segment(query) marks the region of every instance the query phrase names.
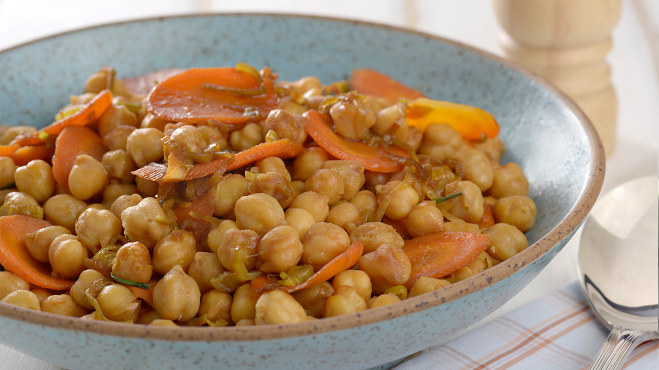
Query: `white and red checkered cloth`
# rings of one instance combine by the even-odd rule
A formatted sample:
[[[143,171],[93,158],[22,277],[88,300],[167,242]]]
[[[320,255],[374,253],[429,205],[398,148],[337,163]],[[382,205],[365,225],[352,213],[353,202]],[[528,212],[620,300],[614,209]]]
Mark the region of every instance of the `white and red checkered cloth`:
[[[531,369],[535,370],[576,369],[588,369],[592,361],[597,355],[609,332],[597,319],[587,303],[578,281],[574,281],[553,292],[483,326],[469,332],[445,344],[429,348],[409,358],[395,368],[396,370],[443,369],[455,370],[460,369]],[[659,341],[648,341],[636,348],[624,365],[622,369],[634,370],[659,369]]]

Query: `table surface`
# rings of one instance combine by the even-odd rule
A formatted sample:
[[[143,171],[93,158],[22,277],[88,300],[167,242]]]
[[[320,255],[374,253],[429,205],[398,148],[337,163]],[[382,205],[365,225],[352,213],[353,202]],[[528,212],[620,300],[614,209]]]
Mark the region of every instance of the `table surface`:
[[[502,51],[497,44],[497,36],[501,31],[490,3],[482,0],[364,0],[357,2],[349,0],[324,0],[322,4],[300,0],[283,0],[276,2],[265,0],[243,2],[219,0],[116,0],[94,3],[84,0],[39,1],[35,0],[0,0],[0,50],[48,35],[96,24],[155,16],[204,12],[272,12],[309,14],[340,17],[377,22],[412,28],[445,37],[501,55]],[[612,80],[617,92],[619,105],[616,150],[608,159],[603,193],[628,180],[658,173],[659,107],[659,1],[647,0],[628,0],[623,3],[622,15],[613,33],[614,46],[608,58],[613,70]],[[554,290],[577,278],[577,255],[579,235],[578,233],[540,275],[512,300],[479,323],[483,324]],[[0,370],[45,369],[51,370],[60,368],[0,345]]]

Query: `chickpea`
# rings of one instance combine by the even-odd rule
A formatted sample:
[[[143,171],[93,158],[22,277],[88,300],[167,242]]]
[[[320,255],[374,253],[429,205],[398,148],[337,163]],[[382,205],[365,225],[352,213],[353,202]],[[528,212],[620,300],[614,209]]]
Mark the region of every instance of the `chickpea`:
[[[72,195],[78,199],[82,200],[86,200],[103,190],[106,185],[108,179],[104,168],[102,164],[94,158],[86,154],[82,154],[77,157],[74,165],[69,173],[68,184]]]
[[[157,320],[153,320],[149,325],[155,326],[172,327],[178,327],[172,320],[156,319]]]
[[[15,182],[14,179],[14,174],[17,167],[14,162],[10,157],[0,157],[0,188],[4,187]]]
[[[444,217],[441,211],[436,206],[435,201],[421,202],[413,208],[408,217],[406,226],[410,236],[414,237],[438,233],[444,231]]]
[[[100,318],[95,310],[90,313],[79,318],[82,320],[100,320]]]
[[[293,172],[292,176],[293,180],[306,181],[311,175],[315,171],[321,168],[323,163],[327,161],[329,157],[327,152],[323,149],[319,147],[311,147],[304,150],[301,154],[297,156],[293,163]]]
[[[494,208],[494,217],[497,223],[506,223],[517,227],[520,231],[525,232],[529,231],[534,225],[537,212],[536,206],[533,200],[525,196],[518,195],[514,196],[510,196],[499,199]]]
[[[84,211],[87,206],[86,203],[68,194],[58,194],[47,200],[44,204],[45,219],[52,224],[62,226],[73,232],[75,229],[75,224],[80,214]]]
[[[281,139],[285,138],[300,143],[305,143],[307,136],[303,122],[304,118],[300,116],[291,114],[285,110],[279,109],[275,109],[270,112],[264,123],[263,132],[265,135],[270,130],[275,131]]]
[[[146,312],[142,309],[139,317],[136,323],[144,325],[148,325],[152,323],[156,320],[160,320],[160,317],[156,310],[153,310]]]
[[[320,222],[324,221],[329,212],[328,202],[329,198],[314,191],[307,191],[295,197],[289,206],[289,209],[295,208],[304,209],[313,216],[316,222]]]
[[[220,151],[229,149],[229,145],[227,139],[227,137],[219,128],[211,126],[198,126],[197,129],[207,143],[209,145],[214,144],[216,145],[215,150]]]
[[[345,193],[343,180],[339,172],[333,169],[318,169],[312,173],[312,174],[307,180],[305,184],[305,191],[313,191],[327,197],[328,199],[328,204],[332,204],[339,200],[343,195]]]
[[[455,153],[450,159],[456,163],[456,173],[461,176],[464,180],[473,182],[483,191],[489,189],[493,181],[493,173],[492,166],[489,159],[481,152],[475,149],[462,149]]]
[[[32,233],[25,235],[25,244],[31,256],[36,260],[40,262],[48,262],[48,250],[53,240],[60,235],[65,234],[71,234],[69,230],[61,226],[50,226],[38,230]]]
[[[394,125],[400,118],[404,117],[402,112],[398,104],[396,104],[382,109],[376,113],[376,122],[372,128],[377,134],[382,135],[386,134]]]
[[[55,181],[51,166],[43,160],[32,160],[27,165],[17,168],[14,174],[15,182],[18,190],[31,196],[39,203],[43,203],[53,194],[55,187]]]
[[[216,253],[201,252],[197,252],[194,256],[193,260],[188,269],[188,275],[196,281],[201,293],[203,294],[213,289],[212,285],[210,283],[211,278],[219,276],[222,272],[226,271],[222,265]]]
[[[34,310],[41,311],[40,307],[40,303],[38,297],[33,293],[28,290],[18,290],[11,293],[6,296],[1,300],[2,302]]]
[[[414,283],[408,295],[408,298],[427,293],[436,290],[440,289],[447,286],[451,284],[448,280],[444,279],[437,279],[435,278],[422,276]]]
[[[39,300],[40,304],[42,302],[51,295],[51,293],[45,289],[32,286],[29,290],[36,295]]]
[[[79,240],[65,240],[60,243],[51,245],[48,252],[49,260],[53,270],[53,275],[62,279],[68,279],[76,277],[85,269],[84,261],[88,256],[88,251]]]
[[[187,321],[193,318],[199,310],[201,295],[199,288],[194,280],[185,273],[180,265],[176,265],[155,285],[153,293],[154,306],[161,318],[169,320]]]
[[[308,76],[303,78],[288,85],[300,94],[304,94],[310,90],[315,88],[319,89],[322,88],[322,84],[318,78],[314,76]]]
[[[126,150],[131,156],[138,167],[142,167],[151,162],[156,162],[162,159],[164,155],[163,146],[161,140],[164,136],[162,132],[154,128],[141,128],[133,131],[128,137],[126,143]]]
[[[211,252],[216,253],[220,246],[224,238],[224,234],[231,229],[239,230],[238,226],[234,221],[230,220],[223,220],[216,228],[210,231],[207,237],[207,243]]]
[[[214,198],[215,206],[214,215],[218,217],[224,216],[233,210],[237,201],[242,197],[249,195],[249,181],[242,176],[237,174],[227,174],[221,178],[214,190]]]
[[[338,255],[346,251],[350,245],[350,239],[346,231],[339,227],[333,224],[323,222],[319,222],[310,226],[306,233],[302,239],[304,250],[301,259],[301,263],[313,265],[314,271],[317,271]]]
[[[342,195],[342,199],[350,201],[363,186],[365,182],[365,177],[364,173],[365,169],[363,165],[355,161],[341,160],[331,160],[323,163],[322,168],[325,169],[333,169],[338,171],[343,181],[344,189],[344,194]]]
[[[415,189],[407,185],[399,186],[400,181],[391,181],[385,185],[380,185],[376,186],[376,191],[378,198],[378,202],[386,196],[389,196],[389,203],[385,211],[385,215],[392,220],[401,220],[407,218],[407,217],[413,208],[419,201],[419,196]]]
[[[399,302],[401,301],[399,297],[392,293],[384,294],[374,297],[367,301],[367,306],[370,310],[370,308],[375,308]]]
[[[360,240],[364,246],[363,255],[376,251],[380,245],[387,244],[393,244],[401,248],[403,247],[404,241],[400,234],[390,225],[380,222],[368,222],[356,228],[350,235],[350,242],[353,243],[357,240]]]
[[[261,174],[272,172],[281,174],[286,181],[290,183],[292,180],[291,176],[285,164],[282,159],[278,157],[271,156],[262,159],[256,162],[255,165],[258,169]]]
[[[236,222],[239,228],[255,230],[258,234],[263,235],[272,229],[278,226],[286,225],[284,213],[282,208],[275,198],[269,195],[261,193],[256,193],[240,198],[235,204],[234,210],[236,217]]]
[[[366,302],[364,299],[354,287],[350,286],[340,286],[331,297],[329,297],[325,303],[324,310],[324,317],[330,317],[348,314],[357,312],[367,309]]]
[[[489,236],[489,245],[487,249],[488,254],[501,261],[507,260],[528,247],[528,241],[525,235],[517,228],[511,225],[504,223],[498,223],[481,231]]]
[[[112,104],[101,117],[98,122],[98,134],[102,137],[108,134],[116,128],[120,126],[128,126],[137,127],[138,125],[136,114],[129,111],[125,105],[118,105]]]
[[[411,264],[407,256],[402,249],[394,244],[382,244],[375,252],[363,255],[358,262],[359,269],[367,273],[373,285],[373,292],[376,294],[383,294],[385,290],[393,286],[404,284],[409,280],[411,273]]]
[[[104,275],[100,272],[93,269],[88,269],[81,272],[78,278],[71,288],[70,293],[71,296],[76,303],[82,307],[88,310],[94,309],[92,305],[88,302],[86,294],[87,289],[93,284],[96,280],[104,278]]]
[[[58,295],[52,295],[47,298],[40,303],[41,311],[46,312],[62,315],[74,317],[81,317],[87,314],[87,311],[75,302],[71,296],[64,294]]]
[[[279,103],[278,108],[287,112],[291,114],[296,114],[300,115],[307,111],[307,108],[297,103],[289,96],[280,99]]]
[[[457,202],[450,210],[451,213],[469,223],[478,223],[482,217],[484,212],[484,202],[482,194],[477,185],[469,181],[459,181],[453,188],[452,184],[447,185],[446,190],[447,194],[462,193],[463,195],[457,198]]]
[[[366,212],[375,213],[377,206],[377,198],[374,193],[368,190],[362,190],[357,193],[349,202],[353,204],[359,209],[361,215],[363,216]]]
[[[295,191],[289,182],[284,177],[282,174],[275,172],[270,172],[266,173],[259,173],[253,181],[251,181],[248,187],[249,192],[253,194],[258,193],[268,194],[278,201],[282,209],[287,207],[291,202],[295,195]]]
[[[161,274],[166,274],[175,266],[180,266],[184,272],[187,271],[194,258],[197,251],[195,238],[191,232],[184,230],[175,230],[157,242],[153,250],[153,270]]]
[[[376,122],[376,116],[371,110],[364,105],[362,101],[357,98],[353,95],[341,96],[338,102],[331,107],[329,111],[331,117],[334,123],[335,129],[338,134],[348,139],[355,140],[361,140],[366,139],[369,135],[369,130]]]
[[[432,124],[427,126],[424,132],[424,137],[419,149],[419,153],[430,156],[441,161],[445,161],[450,158],[462,147],[463,141],[459,132],[454,129],[448,124]]]
[[[214,289],[209,291],[202,296],[198,314],[198,316],[207,315],[207,319],[212,322],[216,322],[220,320],[223,320],[230,324],[232,323],[231,317],[232,297],[230,294],[221,292]]]
[[[356,289],[365,301],[371,298],[372,288],[372,284],[368,275],[366,272],[359,270],[345,270],[334,277],[332,281],[332,286],[336,291],[342,286],[350,286]]]
[[[130,242],[120,247],[112,263],[112,274],[119,278],[144,283],[148,283],[151,278],[153,267],[151,263],[151,257],[148,249],[141,242]]]
[[[259,240],[257,248],[258,258],[257,256],[256,267],[260,270],[266,273],[278,273],[287,271],[296,266],[302,255],[303,251],[303,247],[297,230],[290,226],[280,226],[271,230],[267,233]]]
[[[14,191],[6,195],[3,204],[0,208],[0,216],[15,215],[22,215],[39,218],[40,214],[42,214],[43,210],[37,201],[31,196],[25,193]]]
[[[289,226],[293,227],[298,233],[299,239],[303,239],[302,238],[310,226],[316,222],[313,216],[307,211],[303,209],[299,208],[290,208],[285,211],[285,219]]]
[[[272,290],[264,293],[258,298],[255,309],[255,321],[256,325],[271,324],[282,324],[306,321],[306,313],[300,304],[289,294],[280,290]]]
[[[476,258],[486,263],[486,269],[495,266],[501,262],[490,255],[487,251],[487,250],[483,252]]]
[[[246,284],[239,287],[234,294],[231,309],[231,318],[234,323],[237,323],[243,320],[254,320],[256,315],[256,303],[263,292],[257,292],[253,290],[250,284]]]
[[[483,271],[487,268],[487,264],[482,260],[478,259],[474,259],[474,260],[470,262],[465,266],[461,267],[461,268],[454,272],[454,277],[456,282],[464,280],[479,273]]]
[[[7,145],[9,144],[20,135],[31,134],[36,132],[36,128],[31,126],[11,126],[7,128],[2,132],[0,132],[0,145]]]
[[[208,143],[204,139],[200,131],[198,131],[196,127],[191,125],[183,125],[183,126],[176,128],[173,132],[162,139],[163,143],[169,148],[169,151],[173,151],[177,147],[184,148],[187,153],[201,153],[208,147]]]
[[[255,123],[249,123],[244,127],[240,130],[232,131],[230,135],[230,143],[231,149],[238,152],[244,150],[248,149],[256,145],[260,144],[264,142],[264,138],[261,127]]]
[[[109,320],[121,322],[132,321],[137,321],[140,309],[140,302],[132,291],[128,288],[119,284],[112,284],[103,288],[96,298],[99,306],[102,312]]]
[[[394,133],[394,137],[395,137],[402,142],[411,148],[415,152],[417,152],[421,144],[423,138],[423,134],[422,130],[416,127],[409,126],[404,122]]]
[[[489,194],[498,199],[510,196],[519,195],[528,197],[529,184],[520,166],[516,163],[510,162],[498,168],[493,171],[493,183],[489,190]]]
[[[377,193],[376,188],[379,185],[385,185],[389,180],[389,175],[385,173],[381,173],[365,170],[365,186],[367,190],[373,193]]]
[[[295,195],[293,196],[296,196],[304,192],[304,189],[305,183],[301,181],[292,181],[291,183],[291,187],[293,188]]]
[[[154,128],[164,132],[165,125],[169,123],[170,123],[170,121],[164,120],[156,117],[152,114],[151,113],[147,113],[144,117],[140,123],[140,128]]]
[[[329,282],[325,281],[320,284],[304,289],[292,293],[293,298],[308,312],[315,318],[321,318],[324,305],[327,299],[332,296],[335,290]]]
[[[75,227],[76,234],[85,247],[86,247],[95,253],[101,248],[106,246],[110,243],[111,239],[117,235],[122,234],[122,227],[121,222],[113,213],[108,210],[101,210],[93,208],[89,208],[82,213],[76,222]]]
[[[131,174],[132,171],[137,170],[137,166],[127,151],[121,149],[107,152],[103,156],[101,164],[102,163],[107,173],[109,178],[116,178],[122,183],[133,183],[135,176]]]
[[[0,271],[0,299],[4,298],[9,294],[15,291],[22,290],[30,290],[30,285],[26,281],[9,271]]]
[[[138,190],[140,194],[144,197],[155,197],[158,192],[159,185],[157,182],[140,178],[141,177],[136,177],[135,181]]]
[[[142,242],[149,249],[154,247],[158,241],[162,239],[170,233],[170,225],[158,222],[155,217],[159,216],[166,219],[166,215],[155,198],[146,197],[138,205],[126,208],[121,214],[121,219],[124,229],[124,233],[130,240]]]
[[[417,193],[419,197],[419,201],[424,200],[426,195],[420,182],[414,177],[412,181],[411,186]],[[408,174],[413,175],[409,170],[406,169],[402,171],[397,173],[389,178],[389,181],[403,181]]]
[[[235,254],[240,250],[244,250],[245,257],[242,261],[246,269],[249,271],[254,269],[256,264],[256,259],[257,247],[259,240],[259,236],[255,231],[247,229],[243,230],[228,229],[225,233],[217,252],[218,257],[222,265],[229,271],[236,272],[238,268],[235,263],[241,263]]]
[[[389,106],[389,104],[386,99],[372,95],[366,95],[363,99],[363,103],[376,114]]]
[[[120,184],[112,183],[105,187],[103,194],[103,204],[108,210],[116,199],[124,195],[135,195],[139,193],[137,187],[133,184]]]
[[[125,126],[119,126],[109,133],[102,137],[103,142],[106,147],[111,151],[118,150],[126,150],[128,138],[136,129],[135,127],[131,126],[123,125]]]
[[[362,216],[358,208],[352,203],[345,202],[335,205],[328,214],[325,221],[336,225],[349,232],[361,224],[362,220]]]
[[[474,148],[484,153],[490,160],[494,162],[498,162],[505,149],[505,146],[498,136],[492,138],[487,138],[484,142],[480,143],[474,143]]]
[[[134,194],[130,195],[121,195],[112,203],[110,207],[110,211],[119,219],[121,218],[121,214],[126,208],[134,206],[139,204],[139,203],[143,198],[138,194]]]

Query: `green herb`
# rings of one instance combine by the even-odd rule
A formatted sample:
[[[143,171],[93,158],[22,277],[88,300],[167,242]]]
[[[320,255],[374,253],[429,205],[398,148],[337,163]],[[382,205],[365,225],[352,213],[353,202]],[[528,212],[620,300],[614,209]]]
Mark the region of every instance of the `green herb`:
[[[16,184],[15,183],[11,183],[9,184],[4,186],[0,188],[0,190],[5,190],[10,189],[16,187]]]
[[[436,203],[438,203],[455,198],[463,195],[464,194],[460,192],[458,193],[452,194],[447,196],[436,199],[435,198]]]
[[[111,274],[111,277],[117,282],[125,285],[137,287],[143,289],[150,289],[151,285],[146,283],[142,283],[134,281],[124,279],[117,277],[113,274]]]

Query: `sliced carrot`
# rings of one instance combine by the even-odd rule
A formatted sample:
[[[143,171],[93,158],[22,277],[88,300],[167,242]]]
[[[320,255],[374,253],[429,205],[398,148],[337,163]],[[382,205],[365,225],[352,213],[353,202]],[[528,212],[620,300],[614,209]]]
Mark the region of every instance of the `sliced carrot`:
[[[305,129],[310,136],[314,139],[316,143],[330,154],[340,159],[356,161],[362,164],[369,171],[388,173],[402,170],[404,166],[397,162],[388,158],[392,153],[402,157],[409,158],[410,154],[404,150],[393,146],[389,147],[390,153],[382,147],[369,145],[365,143],[349,141],[339,135],[333,131],[330,118],[314,109],[303,113],[308,119],[305,125]]]
[[[158,281],[152,280],[149,281],[150,287],[149,289],[137,288],[139,287],[124,285],[128,288],[137,296],[137,298],[141,299],[145,301],[152,307],[154,307],[153,296],[153,289],[157,282]]]
[[[67,192],[69,192],[68,181],[69,174],[73,166],[78,155],[87,154],[101,162],[103,154],[107,151],[102,140],[99,135],[89,128],[80,126],[68,126],[63,129],[61,133],[57,138],[55,152],[52,160],[54,177],[59,185]]]
[[[378,96],[385,99],[391,105],[395,104],[402,98],[412,100],[424,96],[422,93],[407,86],[380,72],[370,69],[357,69],[353,71],[350,83],[353,89],[362,94]]]
[[[24,243],[25,235],[36,231],[45,227],[52,226],[49,222],[35,218],[21,215],[8,216],[0,217],[0,263],[6,270],[10,271],[29,283],[43,288],[57,290],[68,290],[75,282],[51,277],[52,270],[49,264],[36,261],[31,255]]]
[[[218,171],[228,171],[236,169],[258,160],[271,156],[275,156],[284,159],[295,157],[303,151],[302,144],[286,139],[273,141],[260,144],[236,154],[233,159],[229,158],[218,158],[202,164],[196,164],[185,176],[186,181],[214,174]],[[132,172],[136,176],[153,181],[162,182],[167,171],[167,166],[162,164],[152,163]]]
[[[210,226],[210,222],[197,218],[199,217],[208,216],[212,216],[215,208],[215,205],[213,197],[213,192],[209,191],[198,198],[189,203],[188,207],[179,207],[172,209],[177,218],[177,222],[178,226],[187,230],[193,233],[198,243],[202,243],[206,239]]]
[[[72,126],[85,126],[96,122],[101,116],[112,104],[112,93],[108,90],[103,90],[92,99],[87,105],[77,112],[67,117],[53,123],[37,132],[24,137],[19,137],[11,143],[21,146],[32,146],[44,144],[42,138],[51,136],[53,137],[59,135],[65,127]]]
[[[411,261],[412,271],[410,278],[405,285],[410,290],[415,281],[422,276],[440,278],[458,270],[474,259],[489,246],[489,237],[485,234],[476,234],[461,232],[441,232],[435,234],[425,235],[406,241],[402,249]]]
[[[493,116],[489,113],[477,107],[449,102],[443,101],[437,101],[425,98],[419,98],[407,105],[407,122],[409,126],[413,126],[424,130],[429,125],[435,123],[444,123],[448,124],[461,134],[464,139],[475,141],[476,140],[481,140],[485,137],[489,138],[493,138],[497,136],[499,131],[499,126]]]
[[[266,67],[261,73],[265,87],[265,94],[251,95],[222,91],[207,87],[211,85],[238,91],[257,90],[261,87],[258,79],[248,73],[239,71],[235,68],[224,67],[222,68],[195,68],[175,75],[161,82],[152,90],[147,99],[147,110],[161,119],[178,122],[202,123],[212,119],[227,124],[240,124],[254,119],[247,108],[257,108],[260,117],[265,118],[271,110],[276,108],[279,100],[274,88],[274,78],[270,70]]]
[[[44,145],[39,145],[37,146],[27,146],[21,147],[17,150],[10,156],[14,162],[17,166],[21,166],[25,165],[31,161],[36,159],[40,159],[45,161],[50,162],[53,154],[51,149]]]
[[[486,202],[484,202],[484,211],[483,215],[481,219],[478,223],[479,228],[481,229],[493,226],[495,223],[493,212],[494,207],[490,205]]]
[[[0,145],[0,156],[8,156],[12,155],[17,150],[21,147],[18,145]]]

